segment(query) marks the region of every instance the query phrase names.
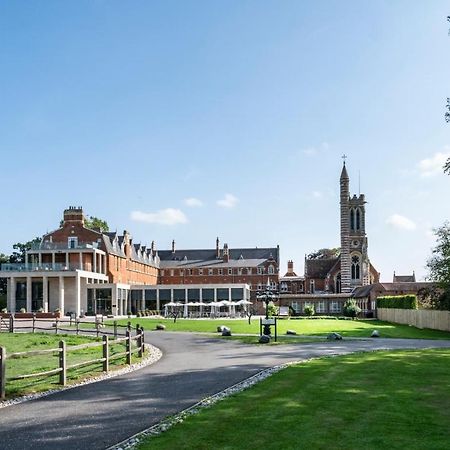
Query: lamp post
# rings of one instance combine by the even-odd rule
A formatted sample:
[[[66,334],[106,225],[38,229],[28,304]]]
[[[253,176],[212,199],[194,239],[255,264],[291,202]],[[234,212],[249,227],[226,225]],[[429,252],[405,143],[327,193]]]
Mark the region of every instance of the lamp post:
[[[275,302],[279,300],[279,295],[277,290],[271,286],[269,278],[266,287],[264,290],[258,291],[256,296],[257,300],[264,301],[266,308],[266,321],[269,317],[268,307],[271,302]],[[270,324],[264,324],[264,329],[263,334],[268,336],[272,335],[271,334]]]

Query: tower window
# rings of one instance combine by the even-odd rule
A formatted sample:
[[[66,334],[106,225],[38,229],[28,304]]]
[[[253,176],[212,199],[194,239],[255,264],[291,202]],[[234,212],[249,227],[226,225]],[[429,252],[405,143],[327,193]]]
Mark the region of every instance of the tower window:
[[[361,217],[360,217],[361,215],[359,207],[356,211],[356,230],[360,230],[361,226],[360,228],[361,222]]]
[[[355,255],[356,256],[352,256],[351,272],[351,276],[352,280],[359,280],[360,278],[360,260],[359,256]]]
[[[350,212],[350,226],[351,230],[354,230],[355,228],[355,212],[353,208],[352,208]]]

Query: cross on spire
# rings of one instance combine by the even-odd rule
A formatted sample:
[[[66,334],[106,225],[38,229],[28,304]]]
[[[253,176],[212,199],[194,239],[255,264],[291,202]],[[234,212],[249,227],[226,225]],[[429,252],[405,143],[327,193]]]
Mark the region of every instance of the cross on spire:
[[[344,153],[342,156],[343,162],[344,166],[345,165],[347,157]]]

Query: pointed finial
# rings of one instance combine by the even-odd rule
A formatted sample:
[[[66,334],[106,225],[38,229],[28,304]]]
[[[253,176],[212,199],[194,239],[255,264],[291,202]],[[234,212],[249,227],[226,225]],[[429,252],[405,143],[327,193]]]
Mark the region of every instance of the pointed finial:
[[[347,157],[347,155],[343,154],[342,157],[344,166],[345,166]]]

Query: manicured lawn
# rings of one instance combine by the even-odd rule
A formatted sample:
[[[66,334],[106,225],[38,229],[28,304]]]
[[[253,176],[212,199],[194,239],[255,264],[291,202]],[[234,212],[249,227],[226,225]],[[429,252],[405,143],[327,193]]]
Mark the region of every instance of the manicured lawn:
[[[372,331],[376,329],[380,331],[381,337],[398,338],[450,339],[450,333],[436,330],[420,329],[413,327],[374,320],[351,320],[317,319],[289,320],[278,320],[278,335],[286,334],[286,330],[291,329],[302,335],[313,335],[324,336],[331,332],[337,332],[346,337],[370,337]],[[253,319],[250,325],[246,319],[239,320],[229,319],[201,319],[197,320],[191,319],[177,319],[175,324],[172,319],[158,319],[142,317],[134,319],[124,319],[117,322],[124,325],[130,320],[133,326],[140,324],[147,331],[155,329],[156,324],[163,323],[168,331],[199,332],[216,332],[217,326],[222,325],[229,326],[234,334],[259,334],[259,319]]]
[[[186,419],[166,432],[141,444],[139,449],[224,449],[361,449],[448,449],[450,440],[450,349],[434,350],[379,352],[320,359],[289,367],[251,388],[228,398],[201,412]]]
[[[82,336],[48,334],[44,333],[0,333],[0,345],[6,348],[7,354],[18,352],[38,350],[49,348],[58,348],[59,340],[65,340],[67,347],[90,342],[102,341],[100,339]],[[57,352],[43,355],[22,357],[18,359],[6,359],[6,370],[7,378],[25,374],[47,371],[58,367],[58,359]],[[25,394],[58,388],[58,375],[53,376],[27,379],[6,382],[6,390],[7,398]],[[102,346],[78,350],[67,353],[67,364],[69,365],[102,357]],[[101,362],[81,368],[68,370],[67,375],[68,383],[102,373],[102,367]],[[124,351],[124,344],[121,343],[110,345],[110,355]],[[119,358],[110,362],[111,369],[121,367],[124,363],[124,358]]]

